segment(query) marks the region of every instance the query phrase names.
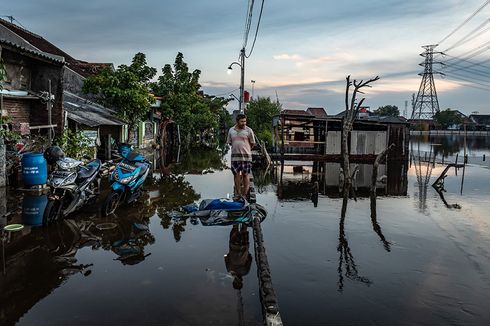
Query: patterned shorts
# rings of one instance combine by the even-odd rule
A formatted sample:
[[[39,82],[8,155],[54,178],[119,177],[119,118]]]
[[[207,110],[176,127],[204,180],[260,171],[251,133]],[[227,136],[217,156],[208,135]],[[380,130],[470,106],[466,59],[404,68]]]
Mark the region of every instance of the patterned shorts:
[[[236,175],[240,173],[241,170],[242,174],[251,174],[252,166],[252,162],[248,161],[232,161],[231,164],[231,168],[233,175]]]

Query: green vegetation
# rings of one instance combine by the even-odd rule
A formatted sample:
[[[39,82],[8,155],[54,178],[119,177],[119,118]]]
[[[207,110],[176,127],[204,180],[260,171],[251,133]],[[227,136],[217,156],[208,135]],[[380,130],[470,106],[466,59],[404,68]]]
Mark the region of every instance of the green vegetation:
[[[62,135],[57,138],[54,143],[58,146],[62,148],[66,156],[77,159],[81,159],[85,156],[93,156],[93,147],[90,146],[91,141],[80,131],[78,132],[74,132],[67,128],[65,128]]]
[[[272,118],[277,115],[279,115],[282,107],[279,102],[274,102],[268,97],[257,97],[257,99],[252,100],[249,104],[247,110],[247,125],[253,129],[258,139],[265,142],[267,146],[272,146]]]
[[[11,141],[15,141],[20,139],[21,135],[18,133],[10,130],[9,126],[11,122],[12,122],[10,117],[1,117],[0,115],[0,138],[2,138],[8,142]]]
[[[156,69],[148,66],[146,60],[145,54],[141,53],[137,53],[132,60],[131,65],[121,65],[115,70],[108,68],[103,69],[97,74],[86,79],[82,90],[86,93],[90,93],[96,96],[96,101],[105,106],[115,108],[119,117],[128,123],[131,131],[135,128],[138,122],[146,120],[146,116],[150,109],[150,105],[154,102],[153,97],[149,95],[150,81],[156,74]]]
[[[386,105],[380,107],[376,110],[374,112],[376,115],[381,116],[387,116],[396,117],[400,116],[400,112],[398,107],[394,105]]]
[[[183,135],[183,139],[188,145],[194,136],[199,135],[202,141],[204,133],[210,129],[226,126],[230,119],[225,107],[229,100],[219,97],[209,96],[200,91],[201,85],[199,84],[200,70],[196,69],[190,73],[187,63],[184,60],[183,54],[179,52],[176,57],[174,65],[167,64],[162,68],[162,73],[157,82],[152,84],[152,88],[155,94],[162,97],[161,106],[162,115],[171,118],[178,124]]]
[[[437,122],[443,129],[447,129],[450,125],[456,124],[460,124],[463,122],[463,118],[461,117],[457,111],[454,111],[448,108],[447,110],[437,112],[434,116],[434,118]]]

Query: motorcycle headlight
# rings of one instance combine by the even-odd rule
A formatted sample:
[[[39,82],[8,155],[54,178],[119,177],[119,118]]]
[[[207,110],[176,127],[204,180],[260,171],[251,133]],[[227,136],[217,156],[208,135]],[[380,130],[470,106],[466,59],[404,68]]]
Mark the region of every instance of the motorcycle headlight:
[[[83,162],[69,158],[65,158],[63,159],[58,161],[57,164],[60,169],[65,170],[70,170],[80,165]]]
[[[128,184],[132,182],[134,179],[135,181],[136,175],[131,175],[133,176],[130,176],[123,178],[119,181],[121,184]]]

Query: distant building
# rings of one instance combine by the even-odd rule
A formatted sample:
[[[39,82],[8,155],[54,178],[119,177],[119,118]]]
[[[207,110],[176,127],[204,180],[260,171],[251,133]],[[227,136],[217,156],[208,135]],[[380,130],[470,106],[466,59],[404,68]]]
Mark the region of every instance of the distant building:
[[[471,114],[469,117],[470,120],[475,124],[475,128],[478,130],[490,130],[490,115],[478,114]]]

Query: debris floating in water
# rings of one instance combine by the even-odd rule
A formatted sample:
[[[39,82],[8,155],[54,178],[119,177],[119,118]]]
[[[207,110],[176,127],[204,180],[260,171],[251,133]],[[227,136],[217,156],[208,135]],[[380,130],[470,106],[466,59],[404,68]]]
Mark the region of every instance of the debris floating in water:
[[[100,223],[96,225],[96,227],[97,229],[102,231],[103,230],[108,230],[113,229],[117,227],[117,225],[116,223],[108,222],[106,223]]]
[[[16,232],[22,230],[24,227],[24,225],[20,224],[10,224],[3,227],[4,231],[11,232]]]

